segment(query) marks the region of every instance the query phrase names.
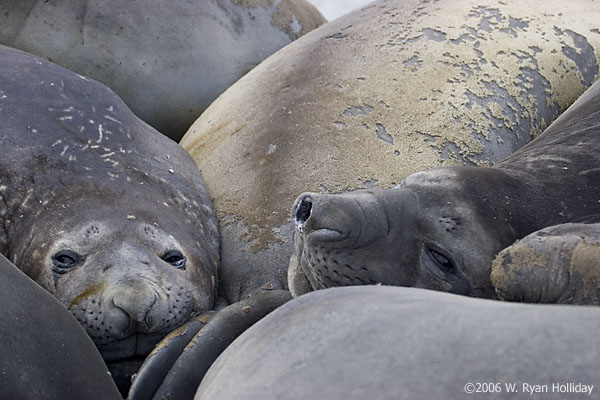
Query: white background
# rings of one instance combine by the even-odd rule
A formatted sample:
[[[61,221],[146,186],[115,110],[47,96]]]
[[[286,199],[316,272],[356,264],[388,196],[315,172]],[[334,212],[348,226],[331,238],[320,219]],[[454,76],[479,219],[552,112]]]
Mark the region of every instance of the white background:
[[[330,21],[359,7],[366,4],[372,2],[372,0],[308,0],[313,4],[314,4],[325,17],[329,21]]]

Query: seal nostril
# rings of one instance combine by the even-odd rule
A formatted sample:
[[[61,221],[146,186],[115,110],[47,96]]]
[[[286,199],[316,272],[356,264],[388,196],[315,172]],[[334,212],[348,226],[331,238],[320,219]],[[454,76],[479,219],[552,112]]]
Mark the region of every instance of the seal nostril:
[[[309,196],[305,196],[298,204],[294,214],[295,223],[301,228],[311,215],[312,205],[312,198]]]
[[[153,327],[156,325],[154,320],[150,312],[159,298],[160,296],[155,291],[154,299],[146,311],[145,316],[144,314],[143,321],[144,323],[146,328],[150,331],[152,331]]]

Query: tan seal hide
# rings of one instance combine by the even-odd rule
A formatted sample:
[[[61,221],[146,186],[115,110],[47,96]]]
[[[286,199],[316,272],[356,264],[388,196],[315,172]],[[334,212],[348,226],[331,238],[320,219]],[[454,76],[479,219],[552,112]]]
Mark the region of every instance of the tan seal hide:
[[[266,285],[285,286],[285,274],[291,250],[289,211],[296,196],[305,191],[334,193],[363,187],[392,188],[413,172],[449,164],[490,165],[505,158],[540,132],[597,78],[600,53],[600,3],[591,0],[566,3],[556,0],[526,0],[515,2],[479,0],[433,1],[378,1],[316,29],[268,58],[221,95],[192,126],[180,143],[193,157],[214,200],[221,231],[224,288],[232,301]]]

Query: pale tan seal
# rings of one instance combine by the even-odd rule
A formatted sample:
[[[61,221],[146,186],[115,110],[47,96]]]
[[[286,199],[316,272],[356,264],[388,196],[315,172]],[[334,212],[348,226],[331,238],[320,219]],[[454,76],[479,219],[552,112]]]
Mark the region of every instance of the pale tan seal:
[[[267,284],[285,288],[287,264],[291,253],[289,207],[302,191],[327,193],[367,187],[386,188],[399,184],[408,174],[440,165],[486,165],[500,161],[539,133],[590,85],[598,72],[600,37],[597,26],[600,4],[591,1],[571,2],[567,13],[562,1],[530,0],[515,2],[473,0],[424,2],[412,1],[379,1],[324,25],[272,55],[225,92],[202,114],[181,142],[192,155],[214,200],[222,238],[222,263],[231,302]]]

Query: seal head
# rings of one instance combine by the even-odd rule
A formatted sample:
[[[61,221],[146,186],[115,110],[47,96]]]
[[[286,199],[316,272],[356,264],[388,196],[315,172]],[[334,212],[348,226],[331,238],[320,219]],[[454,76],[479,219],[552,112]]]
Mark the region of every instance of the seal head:
[[[482,192],[503,181],[526,191],[519,180],[502,170],[488,169],[484,171],[474,167],[448,167],[412,175],[398,188],[386,190],[364,190],[338,195],[307,193],[300,196],[294,205],[293,216],[298,228],[294,238],[296,259],[292,257],[288,278],[298,280],[297,284],[290,283],[293,292],[306,290],[297,287],[303,280],[294,276],[298,270],[303,271],[312,288],[319,289],[335,286],[377,284],[420,287],[480,297],[495,297],[495,292],[489,281],[489,273],[480,267],[487,262],[486,255],[498,251],[511,242],[511,234],[523,221],[516,216],[493,232],[484,228],[493,224],[498,215],[487,214],[488,208],[501,209],[507,199],[470,196],[476,185]],[[293,264],[299,261],[299,269]]]
[[[193,161],[181,147],[137,118],[111,90],[101,84],[28,54],[1,46],[0,53],[4,61],[0,67],[0,217],[0,252],[61,301],[84,326],[107,361],[122,361],[137,356],[145,356],[164,335],[196,314],[211,309],[215,301],[219,260],[219,237],[210,199]]]
[[[189,226],[179,223],[178,211],[164,206],[157,210],[155,202],[133,193],[114,193],[98,184],[96,190],[90,193],[91,188],[79,187],[68,195],[61,196],[30,224],[30,240],[13,250],[27,274],[61,301],[87,330],[107,361],[135,356],[145,356],[163,336],[198,313],[212,308],[215,294],[216,278],[206,251],[194,239],[194,232]],[[75,215],[86,215],[84,219],[75,219]]]

